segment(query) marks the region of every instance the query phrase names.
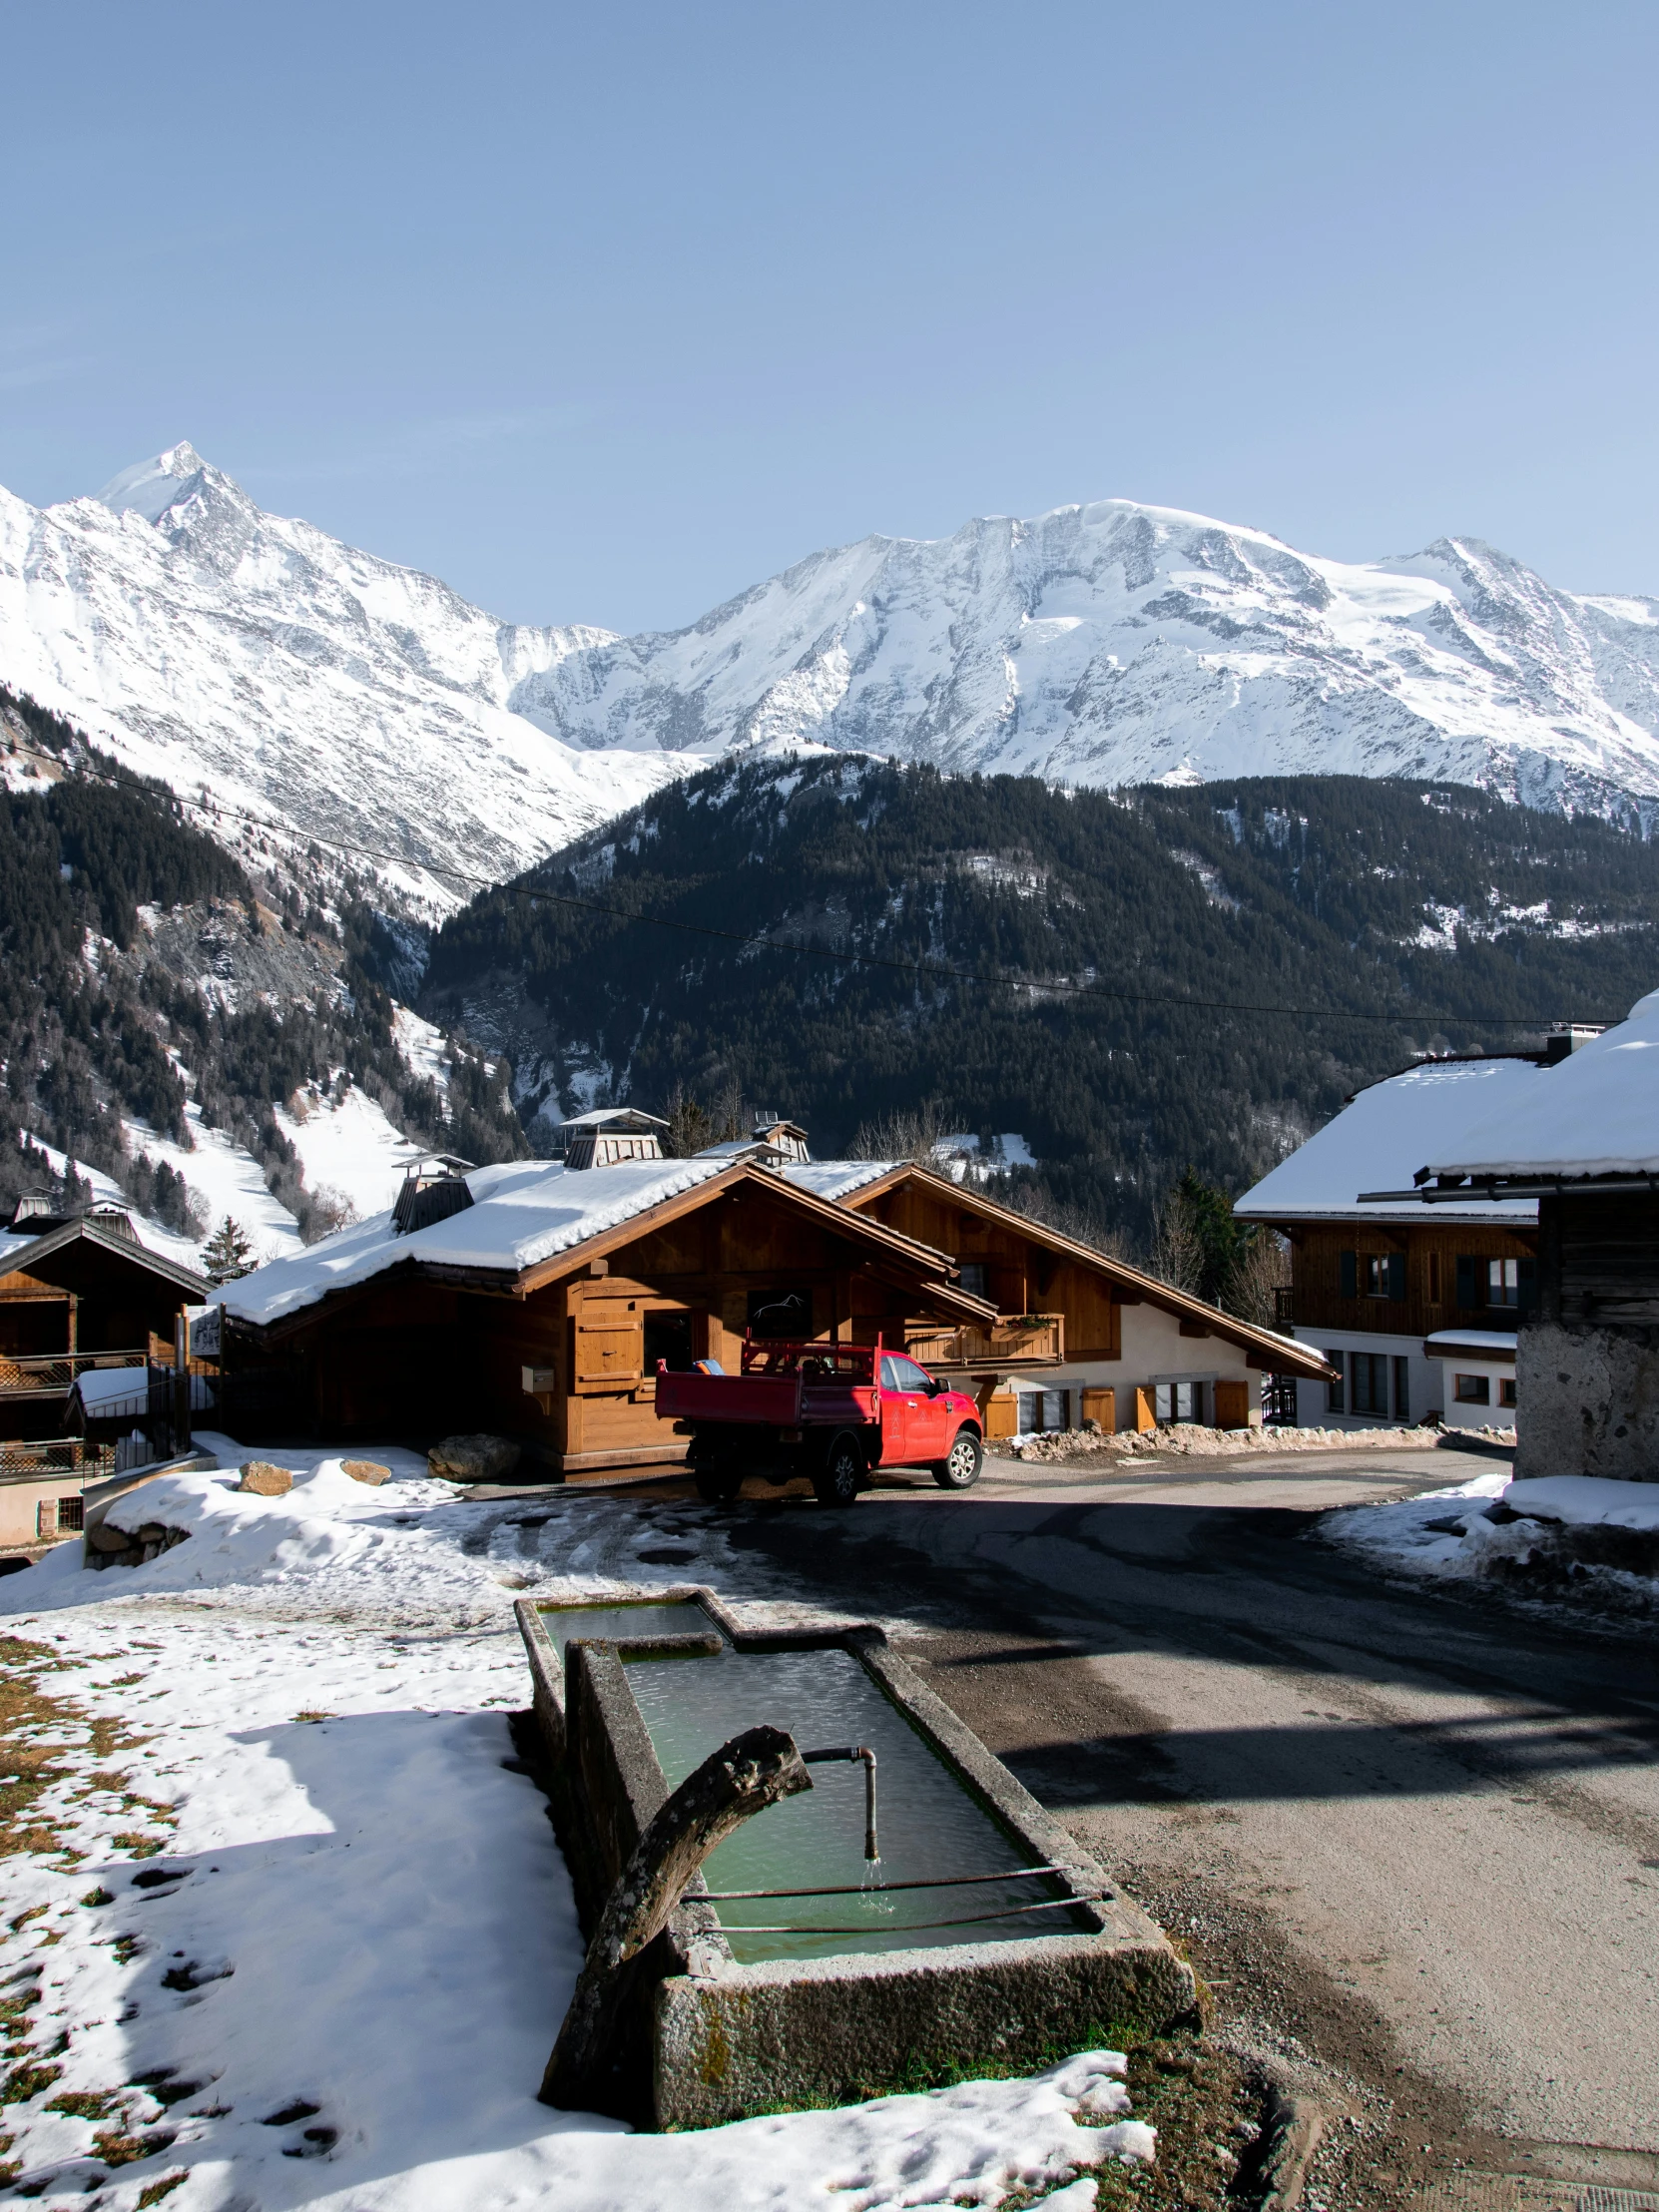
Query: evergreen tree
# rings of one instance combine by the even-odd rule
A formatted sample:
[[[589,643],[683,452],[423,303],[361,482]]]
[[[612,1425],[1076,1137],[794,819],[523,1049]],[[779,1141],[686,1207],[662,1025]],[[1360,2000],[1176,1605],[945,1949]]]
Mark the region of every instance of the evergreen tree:
[[[250,1241],[236,1220],[227,1214],[203,1250],[202,1259],[203,1269],[210,1284],[218,1287],[252,1273],[256,1265]]]

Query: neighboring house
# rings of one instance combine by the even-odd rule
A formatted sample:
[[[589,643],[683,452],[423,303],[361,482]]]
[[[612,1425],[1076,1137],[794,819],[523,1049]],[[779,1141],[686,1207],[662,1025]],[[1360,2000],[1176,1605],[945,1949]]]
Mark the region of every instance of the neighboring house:
[[[1298,1422],[1352,1428],[1439,1417],[1452,1426],[1511,1425],[1517,1421],[1516,1331],[1538,1298],[1536,1201],[1468,1191],[1459,1202],[1431,1216],[1410,1194],[1361,1202],[1361,1191],[1407,1182],[1422,1159],[1457,1145],[1464,1132],[1496,1113],[1551,1091],[1578,1036],[1562,1036],[1539,1053],[1425,1061],[1359,1091],[1342,1113],[1236,1202],[1237,1217],[1276,1228],[1290,1242],[1293,1280],[1284,1315],[1299,1341],[1319,1348],[1339,1374],[1329,1384],[1299,1383]]]
[[[1659,1480],[1659,991],[1640,999],[1626,1021],[1596,1036],[1534,1086],[1523,1086],[1450,1140],[1424,1145],[1409,1189],[1377,1194],[1382,1204],[1418,1203],[1431,1221],[1478,1204],[1536,1206],[1539,1240],[1534,1300],[1519,1333],[1516,1374],[1525,1419],[1518,1440],[1516,1476],[1573,1474]]]
[[[419,1205],[403,1206],[268,1266],[214,1294],[228,1315],[225,1424],[234,1432],[430,1437],[476,1429],[517,1438],[531,1462],[568,1475],[683,1459],[686,1443],[655,1420],[656,1368],[711,1358],[736,1371],[745,1333],[899,1345],[975,1389],[991,1436],[1037,1426],[1150,1426],[1161,1417],[1244,1425],[1260,1417],[1262,1379],[1268,1373],[1325,1374],[1319,1355],[1213,1309],[921,1169],[887,1163],[809,1163],[801,1132],[772,1124],[761,1143],[720,1147],[691,1160],[631,1159],[606,1167],[534,1160],[444,1175],[422,1163]]]
[[[909,1163],[827,1162],[786,1169],[786,1176],[952,1255],[963,1286],[991,1300],[1003,1318],[992,1336],[970,1328],[913,1340],[912,1349],[927,1367],[969,1382],[979,1393],[989,1435],[1079,1427],[1091,1417],[1110,1429],[1145,1429],[1174,1419],[1237,1428],[1261,1421],[1265,1378],[1288,1374],[1313,1386],[1326,1374],[1324,1359],[1273,1330],[1254,1326],[982,1196],[972,1185]]]
[[[126,1407],[145,1402],[127,1426],[149,1419],[154,1372],[172,1362],[176,1319],[185,1306],[204,1301],[209,1286],[195,1273],[141,1245],[125,1212],[102,1204],[74,1217],[55,1214],[47,1200],[24,1198],[0,1241],[0,1550],[46,1541],[80,1526],[82,1480],[112,1463],[114,1428],[88,1423],[78,1382],[82,1377],[126,1370],[119,1400]],[[87,1393],[95,1402],[111,1385],[89,1382]],[[163,1421],[167,1415],[165,1387],[154,1402]]]

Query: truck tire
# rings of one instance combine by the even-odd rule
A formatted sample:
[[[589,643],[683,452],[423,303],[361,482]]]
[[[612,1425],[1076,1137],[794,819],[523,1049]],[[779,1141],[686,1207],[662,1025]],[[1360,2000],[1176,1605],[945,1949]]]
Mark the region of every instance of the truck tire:
[[[946,1459],[933,1464],[931,1470],[935,1482],[942,1488],[953,1491],[965,1490],[978,1481],[982,1466],[983,1452],[980,1436],[972,1429],[965,1426],[958,1430]]]
[[[700,1498],[708,1504],[735,1502],[741,1491],[743,1478],[741,1469],[728,1463],[718,1462],[708,1465],[700,1466],[695,1470],[694,1479]]]
[[[864,1465],[862,1454],[853,1438],[844,1433],[832,1439],[823,1466],[813,1477],[813,1485],[819,1501],[827,1506],[847,1507],[853,1503],[863,1483]]]

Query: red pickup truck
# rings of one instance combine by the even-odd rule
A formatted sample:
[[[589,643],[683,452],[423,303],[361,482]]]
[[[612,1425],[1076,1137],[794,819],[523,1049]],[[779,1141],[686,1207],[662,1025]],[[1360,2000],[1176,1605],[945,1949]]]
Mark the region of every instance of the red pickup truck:
[[[944,1489],[965,1490],[977,1480],[983,1460],[979,1409],[973,1397],[937,1381],[905,1353],[876,1346],[746,1340],[739,1375],[727,1375],[711,1361],[677,1372],[658,1362],[655,1412],[692,1438],[689,1459],[700,1494],[712,1503],[736,1497],[747,1474],[781,1483],[805,1475],[824,1503],[849,1506],[875,1466],[925,1466]]]

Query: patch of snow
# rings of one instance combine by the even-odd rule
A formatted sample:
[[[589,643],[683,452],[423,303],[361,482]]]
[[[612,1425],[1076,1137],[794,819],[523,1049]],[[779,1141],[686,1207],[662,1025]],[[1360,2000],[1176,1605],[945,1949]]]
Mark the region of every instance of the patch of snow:
[[[1510,1483],[1502,1492],[1502,1500],[1515,1512],[1572,1526],[1605,1525],[1659,1533],[1659,1483],[1587,1477],[1565,1476],[1524,1479]]]
[[[377,1103],[353,1085],[341,1098],[320,1098],[313,1090],[303,1090],[275,1114],[278,1127],[298,1153],[305,1185],[314,1196],[343,1198],[357,1220],[393,1206],[408,1162],[419,1156],[419,1149],[400,1132]]]
[[[303,1250],[296,1220],[269,1191],[260,1164],[224,1130],[204,1124],[198,1104],[190,1100],[185,1110],[193,1147],[188,1151],[136,1119],[124,1123],[130,1152],[145,1152],[155,1164],[168,1163],[200,1198],[211,1234],[228,1214],[236,1220],[250,1239],[256,1259],[261,1261]],[[195,1259],[201,1248],[174,1236],[171,1245]]]

